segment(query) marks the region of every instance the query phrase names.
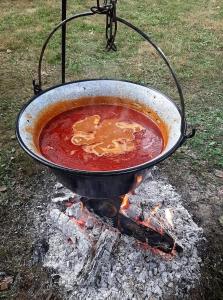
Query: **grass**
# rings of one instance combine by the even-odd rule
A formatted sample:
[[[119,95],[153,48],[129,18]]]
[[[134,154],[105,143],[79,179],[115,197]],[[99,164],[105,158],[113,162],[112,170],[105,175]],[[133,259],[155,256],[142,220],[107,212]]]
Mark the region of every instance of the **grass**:
[[[200,174],[205,170],[211,173],[216,169],[220,169],[223,165],[222,154],[222,110],[223,90],[222,86],[223,64],[222,56],[223,46],[223,8],[221,0],[209,1],[205,0],[189,1],[176,0],[172,1],[162,0],[156,1],[148,0],[142,1],[120,0],[118,4],[118,14],[136,25],[149,34],[152,38],[166,53],[175,69],[182,84],[185,96],[188,122],[197,128],[197,135],[172,157],[175,162],[182,161]],[[25,190],[31,185],[35,187],[35,180],[41,169],[19,149],[14,133],[15,129],[15,120],[20,108],[32,95],[32,79],[37,77],[37,69],[38,59],[43,42],[49,32],[60,20],[60,1],[26,0],[15,1],[11,0],[0,0],[0,70],[1,74],[0,85],[1,100],[0,105],[0,186],[6,185],[7,193],[0,193],[0,206],[5,207],[11,205],[11,198],[18,205],[24,205],[29,198]],[[132,80],[140,83],[152,85],[171,96],[178,101],[176,89],[164,64],[151,47],[146,44],[141,38],[121,24],[118,29],[117,41],[118,53],[104,51],[105,44],[104,31],[104,16],[94,16],[68,24],[67,73],[67,80],[72,80],[97,77],[108,77]],[[44,88],[60,82],[60,32],[58,32],[51,41],[44,60],[44,69],[43,78]],[[97,1],[68,1],[68,15],[88,10]],[[7,252],[8,263],[10,263],[11,249],[0,248],[0,253]],[[21,244],[26,245],[27,241],[23,240]],[[15,190],[17,195],[15,199]]]
[[[160,1],[156,3],[147,0],[142,3],[122,0],[118,7],[121,16],[131,21],[140,27],[151,36],[153,40],[157,42],[168,56],[175,68],[184,88],[189,122],[195,125],[198,130],[197,137],[190,142],[189,146],[196,155],[197,159],[217,168],[222,166],[221,153],[221,127],[222,113],[220,107],[222,99],[222,92],[221,77],[223,68],[221,55],[223,47],[221,36],[223,26],[222,17],[222,9],[219,1],[212,2],[208,1]],[[177,95],[169,75],[163,63],[157,56],[151,47],[146,44],[141,38],[120,24],[117,39],[118,53],[105,53],[104,48],[104,17],[96,16],[76,21],[68,25],[68,43],[67,76],[68,80],[96,77],[110,77],[121,78],[152,85],[164,91],[176,99]],[[31,79],[35,76],[38,57],[44,39],[53,26],[59,22],[60,16],[60,5],[54,1],[23,1],[19,4],[12,1],[1,1],[2,11],[0,18],[1,45],[0,50],[5,63],[1,66],[8,69],[2,81],[2,99],[1,103],[2,119],[1,131],[13,133],[14,127],[14,120],[20,106],[31,94]],[[60,58],[60,32],[58,32],[49,44],[49,48],[46,52],[44,82],[49,86],[59,82]],[[86,10],[95,1],[78,1],[69,5],[69,16],[73,13]],[[7,54],[7,48],[13,52]],[[20,83],[23,87],[18,91]],[[10,149],[12,143],[7,143]]]

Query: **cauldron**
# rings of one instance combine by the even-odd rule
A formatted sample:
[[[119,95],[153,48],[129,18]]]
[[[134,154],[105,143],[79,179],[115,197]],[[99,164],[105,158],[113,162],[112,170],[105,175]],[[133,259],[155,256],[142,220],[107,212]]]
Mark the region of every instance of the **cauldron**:
[[[56,175],[61,183],[79,195],[88,197],[107,198],[111,198],[126,194],[131,190],[134,185],[137,176],[144,176],[147,170],[170,156],[185,140],[186,123],[182,118],[181,112],[172,100],[154,88],[143,86],[132,82],[115,80],[96,79],[94,80],[86,80],[67,83],[53,87],[32,98],[21,110],[18,117],[16,131],[18,140],[23,149],[32,157],[41,163],[49,167]],[[149,161],[140,165],[126,169],[110,171],[89,171],[70,169],[51,162],[41,155],[34,142],[34,138],[33,134],[35,125],[38,120],[39,115],[49,106],[64,100],[73,102],[76,99],[91,96],[111,96],[133,100],[140,104],[146,105],[159,115],[166,125],[168,129],[168,140],[165,148],[160,155]]]
[[[34,159],[50,168],[56,175],[58,179],[62,184],[78,194],[90,198],[114,198],[127,193],[134,187],[137,176],[144,176],[148,169],[169,157],[186,139],[193,136],[195,132],[194,129],[190,135],[186,134],[186,124],[183,93],[181,87],[171,66],[161,49],[155,45],[147,35],[139,29],[127,21],[116,16],[115,1],[110,6],[102,7],[100,6],[94,7],[88,12],[76,15],[64,20],[53,29],[46,40],[43,46],[40,57],[38,74],[39,78],[39,85],[34,84],[34,91],[36,95],[25,104],[18,115],[16,127],[16,134],[21,147]],[[123,98],[132,100],[151,108],[166,123],[168,130],[168,140],[165,148],[160,155],[145,163],[130,168],[111,171],[89,171],[72,169],[53,163],[41,155],[35,144],[33,130],[40,114],[51,105],[65,100],[70,101],[84,97],[90,97],[93,96],[110,96]],[[41,69],[44,52],[49,41],[56,31],[62,27],[64,33],[66,23],[81,17],[92,16],[96,14],[105,14],[111,22],[106,25],[109,49],[117,50],[114,42],[115,36],[112,32],[113,23],[117,30],[117,22],[119,22],[136,32],[154,48],[166,64],[175,82],[180,98],[180,108],[168,97],[154,88],[127,81],[108,79],[101,79],[85,80],[65,83],[65,34],[62,39],[62,84],[50,88],[44,91],[41,88]],[[107,32],[111,31],[111,37]]]

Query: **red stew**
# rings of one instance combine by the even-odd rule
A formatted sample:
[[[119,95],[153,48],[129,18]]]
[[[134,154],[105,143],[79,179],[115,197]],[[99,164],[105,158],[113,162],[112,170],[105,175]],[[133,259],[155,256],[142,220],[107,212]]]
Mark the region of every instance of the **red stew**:
[[[133,109],[118,105],[96,104],[75,108],[62,113],[50,120],[43,129],[40,135],[39,144],[42,155],[51,161],[60,165],[74,169],[94,171],[106,171],[122,169],[132,167],[148,161],[159,155],[163,149],[164,141],[159,127],[147,116]]]

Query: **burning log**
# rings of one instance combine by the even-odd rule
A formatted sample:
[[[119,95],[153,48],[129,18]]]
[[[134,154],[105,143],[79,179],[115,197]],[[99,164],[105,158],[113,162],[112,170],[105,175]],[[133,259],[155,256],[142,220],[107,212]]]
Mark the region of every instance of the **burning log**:
[[[124,234],[131,236],[144,243],[146,243],[150,246],[160,250],[166,253],[170,253],[174,250],[175,250],[179,253],[183,251],[182,247],[174,242],[174,240],[168,233],[164,232],[160,233],[151,228],[148,227],[141,224],[137,224],[136,222],[129,218],[121,214],[119,214],[118,218],[119,222],[118,226],[120,231]]]
[[[120,199],[93,199],[81,198],[81,200],[87,208],[103,218],[104,221],[108,222],[112,220],[113,226],[118,228],[121,233],[131,236],[143,243],[145,243],[154,248],[164,252],[165,253],[172,253],[173,250],[175,250],[179,253],[183,251],[182,247],[175,243],[174,239],[162,228],[153,228],[145,223],[136,221],[123,214],[123,207],[129,207],[128,200],[124,201],[124,204],[121,205]]]

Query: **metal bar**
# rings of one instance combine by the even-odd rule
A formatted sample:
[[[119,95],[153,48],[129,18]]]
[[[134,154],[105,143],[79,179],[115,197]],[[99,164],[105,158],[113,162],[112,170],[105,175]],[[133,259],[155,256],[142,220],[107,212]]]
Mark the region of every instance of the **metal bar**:
[[[116,20],[125,25],[129,27],[135,31],[139,34],[154,47],[157,52],[164,61],[168,68],[173,78],[177,88],[179,95],[180,99],[181,113],[182,118],[181,123],[181,130],[182,136],[185,136],[186,132],[185,108],[184,99],[184,98],[181,86],[174,71],[167,58],[161,49],[152,41],[148,35],[132,24],[122,18],[116,17]],[[45,50],[47,46],[49,41],[56,31],[61,27],[62,27],[72,20],[82,17],[90,16],[96,14],[93,9],[93,11],[89,12],[87,12],[75,15],[69,18],[64,20],[53,29],[45,41],[43,46],[42,49],[39,60],[38,73],[39,83],[38,87],[41,91],[42,82],[41,77],[42,62]]]
[[[64,23],[62,27],[61,45],[61,79],[62,83],[65,83],[65,72],[66,54],[66,23]],[[62,20],[63,22],[66,18],[67,6],[67,0],[62,0]]]
[[[40,55],[38,66],[38,85],[41,91],[42,85],[42,62],[45,51],[46,48],[51,38],[58,29],[64,25],[72,20],[82,17],[90,16],[95,14],[96,13],[89,11],[91,12],[87,12],[75,15],[67,19],[66,19],[57,25],[50,33],[46,39],[43,45]]]

